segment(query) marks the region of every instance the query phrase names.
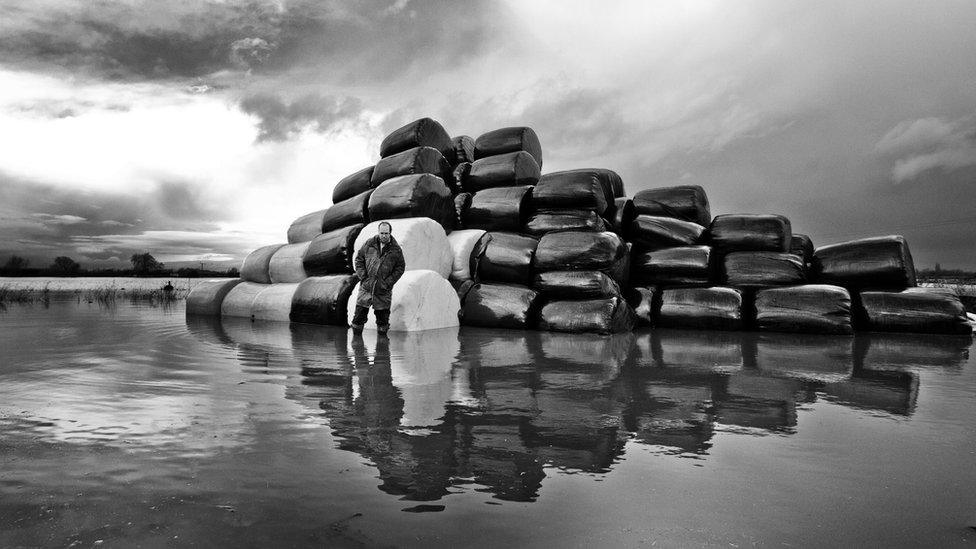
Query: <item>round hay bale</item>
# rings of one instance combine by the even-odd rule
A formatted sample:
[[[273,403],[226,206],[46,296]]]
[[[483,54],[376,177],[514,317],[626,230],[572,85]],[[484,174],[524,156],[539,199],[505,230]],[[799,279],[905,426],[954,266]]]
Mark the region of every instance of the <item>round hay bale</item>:
[[[550,210],[538,211],[530,216],[524,227],[526,233],[536,237],[541,237],[548,233],[564,231],[579,231],[602,232],[608,230],[606,222],[602,217],[592,210],[560,209],[558,210]]]
[[[311,242],[304,242],[302,243],[286,245],[278,249],[272,257],[269,263],[269,273],[271,282],[275,284],[282,283],[296,283],[304,280],[307,276],[303,263],[303,258]]]
[[[708,198],[703,188],[696,185],[676,186],[644,190],[634,194],[635,214],[672,218],[695,223],[702,226],[706,227],[712,222]]]
[[[524,329],[534,327],[537,310],[537,292],[528,287],[511,284],[489,284],[481,283],[474,286],[466,295],[462,317],[464,325],[477,326],[492,328],[509,328]]]
[[[916,285],[916,274],[913,260],[906,239],[898,234],[862,239],[820,247],[816,250],[812,264],[811,279],[817,283],[838,285],[851,289],[899,290]]]
[[[714,277],[714,270],[711,246],[685,246],[648,251],[635,254],[632,273],[638,284],[682,286],[710,285]]]
[[[792,232],[790,220],[780,215],[758,214],[723,214],[714,218],[707,232],[708,241],[718,252],[723,253],[743,251],[756,251],[789,252],[792,241]]]
[[[533,288],[547,298],[560,299],[591,299],[615,297],[621,295],[620,285],[608,275],[599,271],[550,271],[537,274],[533,282]]]
[[[375,221],[398,218],[428,217],[439,223],[448,229],[453,229],[457,213],[453,197],[450,190],[441,178],[428,174],[400,176],[386,181],[374,190],[369,198],[368,211],[369,219]]]
[[[826,285],[803,285],[781,288],[760,289],[755,295],[756,328],[766,331],[835,334],[852,334],[852,301],[848,290],[838,286]]]
[[[272,282],[270,276],[269,268],[271,259],[276,252],[286,244],[274,244],[257,249],[250,253],[245,259],[241,268],[241,278],[246,281],[262,284],[269,284]]]
[[[374,166],[369,166],[358,171],[340,180],[334,188],[332,198],[333,203],[337,204],[352,197],[367,191],[372,188],[371,182]]]
[[[464,230],[454,231],[447,236],[453,255],[453,265],[450,279],[462,281],[475,278],[477,274],[478,264],[488,244],[491,240],[491,235],[486,231],[479,229],[468,229]]]
[[[467,192],[477,192],[489,188],[509,186],[534,185],[539,182],[541,172],[538,164],[531,155],[523,151],[518,151],[479,159],[472,164],[464,179],[462,189]]]
[[[295,220],[289,227],[287,234],[288,243],[292,244],[310,241],[322,233],[323,220],[325,213],[329,210],[325,209],[304,215]]]
[[[368,190],[336,204],[326,209],[323,215],[321,226],[321,232],[326,233],[352,225],[369,223],[370,215],[368,206],[373,190]]]
[[[732,288],[718,287],[708,288],[684,288],[662,289],[659,296],[653,322],[656,327],[709,329],[724,330],[740,330],[744,328],[743,315],[743,296],[741,291]]]
[[[440,123],[430,118],[425,117],[409,123],[393,131],[384,138],[380,146],[380,156],[384,158],[397,153],[417,147],[431,147],[446,155],[451,151],[452,143],[449,135]]]
[[[575,301],[552,301],[543,306],[540,312],[539,325],[540,330],[576,333],[582,332],[607,334],[624,332],[632,330],[636,323],[636,316],[633,310],[625,300],[619,297],[612,298]]]
[[[230,290],[221,303],[221,315],[228,317],[236,317],[251,318],[252,312],[252,304],[256,296],[262,291],[271,285],[251,282],[244,282],[236,285]]]
[[[807,280],[803,261],[797,256],[787,253],[752,251],[754,252],[736,252],[730,253],[724,257],[723,270],[723,281],[726,286],[740,287],[789,286],[804,284]]]
[[[541,169],[543,163],[541,143],[536,133],[531,127],[506,127],[487,132],[479,136],[474,143],[474,160],[509,153],[523,151],[531,155]]]
[[[251,306],[251,318],[255,320],[280,321],[286,322],[290,321],[293,297],[299,285],[298,283],[279,283],[267,286],[254,297]]]
[[[354,269],[353,264],[353,257],[355,242],[364,225],[357,224],[320,235],[311,241],[303,257],[303,265],[307,276],[318,276],[334,274],[352,273]]]
[[[464,227],[472,229],[482,229],[492,231],[519,231],[523,226],[532,196],[532,187],[526,185],[491,188],[474,193],[470,204],[462,221]]]
[[[300,283],[293,296],[290,318],[292,322],[343,326],[347,325],[349,299],[358,280],[354,275],[334,275],[308,278]]]
[[[228,279],[208,280],[200,282],[193,287],[186,298],[186,315],[207,315],[220,316],[222,303],[227,295],[234,287],[244,281],[239,279]]]
[[[491,239],[478,266],[478,278],[482,280],[514,284],[529,285],[531,281],[533,258],[535,254],[539,241],[532,237],[506,232],[491,232]]]
[[[627,244],[616,234],[611,232],[568,231],[545,234],[540,240],[533,261],[533,268],[539,272],[568,270],[581,271],[586,270],[609,271],[614,269],[627,251]]]
[[[450,276],[453,268],[454,256],[443,227],[426,216],[417,218],[392,219],[386,220],[391,226],[393,236],[402,248],[407,270],[431,270],[438,273],[445,279]],[[364,227],[355,240],[354,258],[368,239],[378,234],[379,221],[375,221]]]
[[[418,147],[382,159],[375,166],[371,179],[371,186],[375,188],[385,181],[397,177],[405,175],[430,174],[441,178],[449,187],[453,187],[455,183],[453,177],[453,167],[440,152],[430,147]]]
[[[614,201],[612,182],[606,176],[606,170],[583,170],[571,170],[549,173],[542,176],[533,192],[532,204],[537,210],[558,209],[590,209],[603,216]]]
[[[456,291],[441,274],[430,270],[407,270],[393,288],[390,315],[390,331],[419,331],[459,326],[460,302]],[[375,318],[371,311],[364,328],[369,329],[376,329]],[[355,306],[349,306],[346,320],[351,324],[355,311]],[[352,295],[358,295],[359,283],[352,291]]]

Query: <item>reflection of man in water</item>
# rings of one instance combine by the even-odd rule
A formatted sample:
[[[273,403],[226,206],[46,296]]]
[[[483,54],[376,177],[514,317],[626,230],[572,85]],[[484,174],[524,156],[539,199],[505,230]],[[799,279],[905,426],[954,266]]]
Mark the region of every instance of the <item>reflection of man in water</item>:
[[[355,260],[355,269],[360,285],[352,326],[355,331],[361,331],[366,321],[369,307],[373,307],[376,319],[377,328],[382,334],[388,330],[393,286],[402,275],[405,269],[405,263],[402,250],[392,235],[392,226],[386,222],[380,222],[378,229],[378,234],[370,238],[357,253]]]

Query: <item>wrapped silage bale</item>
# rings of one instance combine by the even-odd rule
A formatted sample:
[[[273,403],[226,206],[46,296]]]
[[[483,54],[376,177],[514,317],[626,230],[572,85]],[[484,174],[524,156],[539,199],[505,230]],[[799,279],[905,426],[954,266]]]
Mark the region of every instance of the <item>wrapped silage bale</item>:
[[[317,276],[333,274],[353,273],[353,254],[357,237],[365,226],[361,224],[355,224],[320,235],[311,241],[303,257],[303,265],[307,276]]]
[[[454,200],[448,187],[439,177],[427,174],[401,176],[385,181],[373,191],[369,198],[368,209],[370,221],[376,221],[397,218],[427,217],[439,223],[449,230],[453,228],[456,215]]]
[[[245,282],[234,286],[226,295],[221,305],[221,316],[228,317],[234,317],[251,318],[252,312],[252,305],[255,297],[265,289],[271,286],[270,283],[265,283]]]
[[[814,254],[814,247],[811,239],[808,235],[793,233],[789,253],[799,256],[805,265],[809,266],[813,260]]]
[[[791,254],[765,251],[730,252],[723,259],[723,283],[729,286],[742,287],[789,286],[803,284],[807,281],[803,263],[799,257]]]
[[[615,297],[621,296],[621,290],[619,284],[611,277],[605,273],[598,271],[551,271],[537,274],[534,279],[532,287],[545,297],[555,299],[577,299],[582,300]]]
[[[371,185],[374,189],[387,180],[406,175],[430,174],[441,178],[451,189],[454,185],[453,168],[444,156],[438,151],[430,147],[418,147],[383,158],[375,165],[371,179]]]
[[[533,260],[539,241],[532,237],[506,232],[490,232],[491,239],[486,248],[478,267],[479,279],[487,281],[526,285],[531,283],[532,266]]]
[[[431,147],[446,155],[452,150],[451,138],[440,123],[430,118],[425,117],[409,123],[395,130],[386,136],[381,143],[380,150],[380,156],[384,158],[394,154],[418,147]]]
[[[353,197],[369,190],[373,187],[371,183],[374,166],[368,166],[340,180],[333,189],[332,201],[335,205],[345,200]]]
[[[465,184],[466,179],[471,170],[472,163],[468,162],[464,162],[459,164],[453,169],[452,173],[455,183],[454,191],[460,192],[467,188]]]
[[[538,295],[536,291],[524,286],[513,284],[481,283],[476,285],[467,293],[462,312],[462,321],[464,325],[494,328],[505,328],[520,329],[533,328],[536,320]]]
[[[452,232],[446,237],[451,248],[453,257],[452,271],[449,278],[453,280],[462,281],[476,278],[478,274],[478,266],[492,237],[487,231],[479,229],[467,229]]]
[[[269,265],[272,257],[284,244],[276,244],[265,246],[251,252],[245,259],[241,268],[241,278],[246,281],[263,284],[269,284],[272,282],[269,270]]]
[[[592,270],[605,272],[618,281],[627,280],[629,268],[629,250],[627,244],[617,234],[610,232],[566,231],[545,234],[539,241],[533,262],[533,269],[539,272],[569,270],[577,271]]]
[[[395,284],[392,291],[390,315],[390,331],[418,331],[451,327],[459,325],[460,302],[456,291],[443,275],[434,271],[423,269],[405,271],[403,275]],[[365,325],[365,329],[376,329],[375,317],[371,312]],[[348,307],[347,320],[351,325],[355,310],[354,303]],[[358,294],[359,283],[352,291],[353,300]]]
[[[653,318],[655,306],[655,296],[658,290],[653,286],[638,286],[630,289],[627,293],[626,299],[631,306],[635,313],[638,326],[651,326],[653,323]]]
[[[290,321],[291,309],[293,297],[299,285],[298,283],[276,283],[267,286],[255,296],[251,304],[251,312],[250,317],[254,320],[280,321],[285,322]]]
[[[916,285],[916,275],[913,260],[906,240],[900,234],[862,239],[820,247],[816,250],[811,270],[811,279],[818,283],[839,285],[851,289],[880,289],[899,290]]]
[[[792,241],[792,231],[790,222],[785,216],[768,214],[725,214],[714,217],[706,235],[709,242],[718,253],[745,251],[756,251],[789,252]]]
[[[541,176],[533,192],[532,204],[535,209],[541,211],[559,209],[586,209],[594,211],[601,216],[605,214],[613,202],[612,189],[609,182],[599,170],[570,170],[545,174]]]
[[[474,139],[466,135],[456,136],[451,138],[452,149],[450,153],[445,155],[451,164],[455,167],[463,163],[471,163],[475,161],[475,143]]]
[[[862,291],[859,295],[858,318],[860,326],[869,331],[953,334],[967,335],[972,333],[972,326],[968,319],[965,308],[956,294],[949,289],[929,288],[909,288],[898,292],[884,291]]]
[[[704,227],[708,227],[712,220],[707,195],[702,187],[694,185],[687,186],[676,186],[643,190],[634,195],[633,199],[636,214],[672,218],[695,223]]]
[[[520,151],[483,158],[475,161],[464,175],[462,190],[468,192],[477,192],[488,188],[508,186],[535,185],[539,180],[541,172],[538,165],[532,156],[524,151]]]
[[[456,216],[455,221],[455,225],[456,229],[466,229],[463,223],[463,220],[469,207],[470,207],[472,200],[472,194],[470,193],[462,192],[455,195],[454,200]]]
[[[327,210],[320,210],[302,216],[295,220],[289,227],[287,234],[288,243],[292,244],[310,241],[322,233],[322,227],[324,216]]]
[[[453,288],[454,287],[460,302],[462,309],[463,309],[466,297],[470,291],[477,283],[474,279],[461,280],[451,279],[450,281]]]
[[[347,325],[349,302],[353,290],[359,279],[354,275],[331,275],[310,277],[300,283],[293,296],[290,317],[290,321],[301,323],[343,326]]]
[[[699,243],[705,230],[703,226],[696,223],[668,217],[644,215],[638,215],[631,224],[630,231],[630,237],[635,246],[643,250],[651,250],[694,245]]]
[[[302,281],[308,276],[304,268],[303,257],[311,242],[286,245],[278,249],[272,257],[269,263],[269,275],[272,283],[276,284],[281,283],[296,283]]]
[[[464,227],[471,229],[482,229],[492,231],[518,231],[522,229],[529,207],[532,195],[532,186],[520,186],[498,187],[478,191],[472,195],[471,202],[462,221]]]
[[[710,246],[699,245],[668,248],[637,253],[632,259],[632,273],[635,283],[640,284],[678,286],[701,286],[708,285],[714,280],[714,266],[712,256],[712,250]]]
[[[609,229],[626,239],[628,238],[631,225],[637,216],[633,200],[626,197],[619,197],[614,199],[614,203],[607,213],[607,218],[609,222]]]
[[[725,287],[710,287],[708,288],[681,288],[661,289],[659,294],[653,322],[656,327],[683,328],[696,328],[722,330],[740,330],[744,328],[743,309],[743,296],[741,291]]]
[[[416,218],[390,219],[385,221],[390,224],[393,237],[401,247],[405,262],[405,270],[431,270],[438,273],[445,279],[449,277],[453,268],[453,251],[442,226],[427,217]],[[382,221],[375,221],[363,228],[356,239],[353,258],[365,244],[368,239],[378,234],[379,225]]]
[[[539,315],[539,330],[578,333],[584,332],[606,334],[618,333],[632,330],[636,323],[636,315],[628,303],[622,297],[610,297],[612,298],[573,301],[551,301],[543,306]]]
[[[583,209],[561,209],[555,210],[538,211],[530,215],[524,227],[525,232],[533,236],[540,237],[550,232],[571,231],[581,231],[602,232],[609,229],[605,220],[594,211]]]
[[[842,287],[829,285],[802,285],[793,287],[761,289],[755,295],[756,327],[764,331],[835,334],[853,334],[852,320],[851,297],[848,291]]]
[[[543,164],[541,144],[535,131],[528,127],[508,127],[490,131],[479,136],[474,142],[474,152],[475,160],[507,153],[523,151],[531,155],[541,169]]]
[[[194,285],[186,299],[186,315],[203,315],[220,316],[222,304],[226,296],[234,287],[243,282],[242,278],[230,279],[207,280]]]
[[[370,220],[369,201],[373,191],[369,190],[332,205],[324,211],[321,226],[321,233],[327,233],[348,226],[358,224],[367,224]]]

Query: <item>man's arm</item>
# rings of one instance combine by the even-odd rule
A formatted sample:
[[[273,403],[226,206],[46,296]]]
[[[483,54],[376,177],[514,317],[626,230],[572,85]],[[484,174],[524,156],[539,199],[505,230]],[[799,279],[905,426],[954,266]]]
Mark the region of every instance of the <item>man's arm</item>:
[[[405,270],[405,261],[401,251],[398,251],[395,255],[396,261],[394,265],[394,268],[391,274],[391,279],[394,284],[401,278]]]
[[[366,276],[365,261],[365,251],[366,247],[365,245],[360,248],[356,254],[354,262],[355,272],[357,278],[361,281],[365,280]]]

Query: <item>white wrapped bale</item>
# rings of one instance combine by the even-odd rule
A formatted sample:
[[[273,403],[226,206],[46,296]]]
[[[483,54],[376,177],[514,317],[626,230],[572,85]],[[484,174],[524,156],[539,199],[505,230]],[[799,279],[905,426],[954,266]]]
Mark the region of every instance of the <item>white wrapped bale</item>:
[[[459,326],[460,301],[454,288],[441,274],[430,270],[408,270],[393,287],[390,314],[390,331],[419,331]],[[375,318],[371,309],[364,329],[376,329]],[[351,325],[355,310],[355,306],[349,306],[347,322]],[[350,295],[357,296],[359,291],[358,283]]]
[[[237,317],[250,318],[252,313],[252,304],[256,296],[271,285],[251,282],[243,282],[230,290],[223,300],[221,307],[221,315],[227,317]]]
[[[223,279],[203,281],[194,286],[186,298],[186,315],[209,315],[220,316],[222,303],[228,293],[237,285],[244,281],[239,279]]]
[[[269,270],[269,264],[272,257],[284,244],[275,244],[260,248],[251,252],[245,259],[241,268],[241,278],[246,281],[262,284],[271,284],[271,280]]]
[[[269,275],[272,283],[276,284],[283,283],[295,283],[300,282],[307,277],[303,262],[303,258],[311,242],[302,242],[304,243],[291,244],[283,246],[274,253],[269,262]]]
[[[295,220],[290,226],[287,233],[288,244],[292,244],[310,241],[322,233],[323,217],[328,210],[324,209],[304,215]]]
[[[251,305],[251,318],[255,320],[280,321],[289,322],[291,313],[293,297],[299,285],[298,283],[281,283],[269,285],[255,296]]]
[[[478,229],[456,230],[447,236],[453,255],[453,265],[450,279],[461,281],[472,279],[476,276],[478,259],[484,254],[487,245],[491,238],[487,231]]]
[[[443,227],[432,219],[424,217],[384,220],[391,225],[392,235],[402,248],[406,270],[432,270],[446,279],[452,272],[454,261],[454,255]],[[368,239],[378,234],[379,220],[369,224],[361,231],[355,242],[354,257],[365,244]]]

